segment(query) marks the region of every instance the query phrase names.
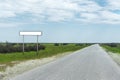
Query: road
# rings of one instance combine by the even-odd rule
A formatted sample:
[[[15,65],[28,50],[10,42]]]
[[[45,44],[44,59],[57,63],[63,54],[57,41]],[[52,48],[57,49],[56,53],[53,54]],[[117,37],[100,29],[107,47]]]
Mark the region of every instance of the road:
[[[111,58],[100,46],[96,44],[85,48],[81,50],[77,51],[72,54],[66,56],[62,58],[58,59],[57,60],[47,64],[40,67],[38,67],[30,71],[24,73],[9,80],[120,80],[120,69],[119,67]]]

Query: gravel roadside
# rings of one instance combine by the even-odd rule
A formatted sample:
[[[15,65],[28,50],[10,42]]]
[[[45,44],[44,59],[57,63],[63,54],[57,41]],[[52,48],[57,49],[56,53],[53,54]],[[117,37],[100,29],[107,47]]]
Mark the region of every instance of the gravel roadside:
[[[18,62],[20,63],[13,65],[15,66],[10,67],[9,65],[6,69],[5,72],[0,72],[0,80],[9,80],[9,78],[14,77],[25,72],[37,67],[45,64],[52,61],[64,56],[73,52],[64,52],[66,53],[59,54],[51,57],[40,59],[29,60],[22,62]]]
[[[120,54],[118,53],[107,52],[109,53],[109,54],[116,63],[120,66]]]

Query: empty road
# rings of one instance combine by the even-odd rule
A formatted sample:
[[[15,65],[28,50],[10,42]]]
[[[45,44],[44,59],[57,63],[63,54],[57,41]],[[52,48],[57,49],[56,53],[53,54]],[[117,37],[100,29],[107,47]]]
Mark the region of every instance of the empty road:
[[[119,67],[111,58],[98,44],[90,46],[66,56],[44,65],[36,68],[27,72],[24,73],[9,80],[120,80],[120,69]]]

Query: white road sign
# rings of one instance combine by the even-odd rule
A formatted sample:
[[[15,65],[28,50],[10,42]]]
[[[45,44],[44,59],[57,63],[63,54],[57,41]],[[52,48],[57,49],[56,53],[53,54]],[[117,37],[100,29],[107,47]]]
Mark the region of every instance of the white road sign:
[[[23,35],[28,36],[35,36],[40,35],[38,36],[42,35],[42,32],[20,32],[20,36],[21,35],[25,36]]]

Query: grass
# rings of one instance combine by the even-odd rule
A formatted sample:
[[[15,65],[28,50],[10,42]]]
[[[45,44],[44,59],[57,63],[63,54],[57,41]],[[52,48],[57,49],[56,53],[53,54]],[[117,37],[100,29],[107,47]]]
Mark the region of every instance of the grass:
[[[106,45],[101,45],[106,51],[116,53],[120,54],[120,46],[113,47]]]
[[[71,44],[65,45],[54,46],[54,44],[42,44],[46,46],[46,49],[44,50],[40,50],[38,55],[37,56],[35,51],[27,52],[25,52],[24,55],[20,52],[5,54],[0,54],[0,64],[4,64],[8,63],[8,64],[13,61],[22,61],[32,59],[38,59],[48,57],[59,54],[63,54],[61,53],[65,52],[78,50],[82,48],[88,46],[86,45],[82,45],[76,46],[75,44]]]
[[[108,44],[101,45],[109,54],[114,61],[120,66],[120,43],[116,43],[112,44],[113,45],[115,46],[111,46],[111,44],[110,45]]]
[[[39,59],[47,57],[49,57],[59,54],[63,54],[65,52],[75,51],[83,48],[89,45],[87,44],[88,45],[82,44],[78,45],[72,44],[64,45],[54,46],[54,44],[42,44],[47,48],[44,50],[40,50],[38,55],[37,56],[35,51],[27,52],[26,53],[25,51],[24,56],[22,52],[18,52],[5,54],[0,54],[0,71],[4,71],[5,70],[7,66],[12,66],[20,61],[22,61],[34,59]],[[6,66],[1,66],[1,65],[5,65]],[[13,63],[14,60],[15,63]]]

